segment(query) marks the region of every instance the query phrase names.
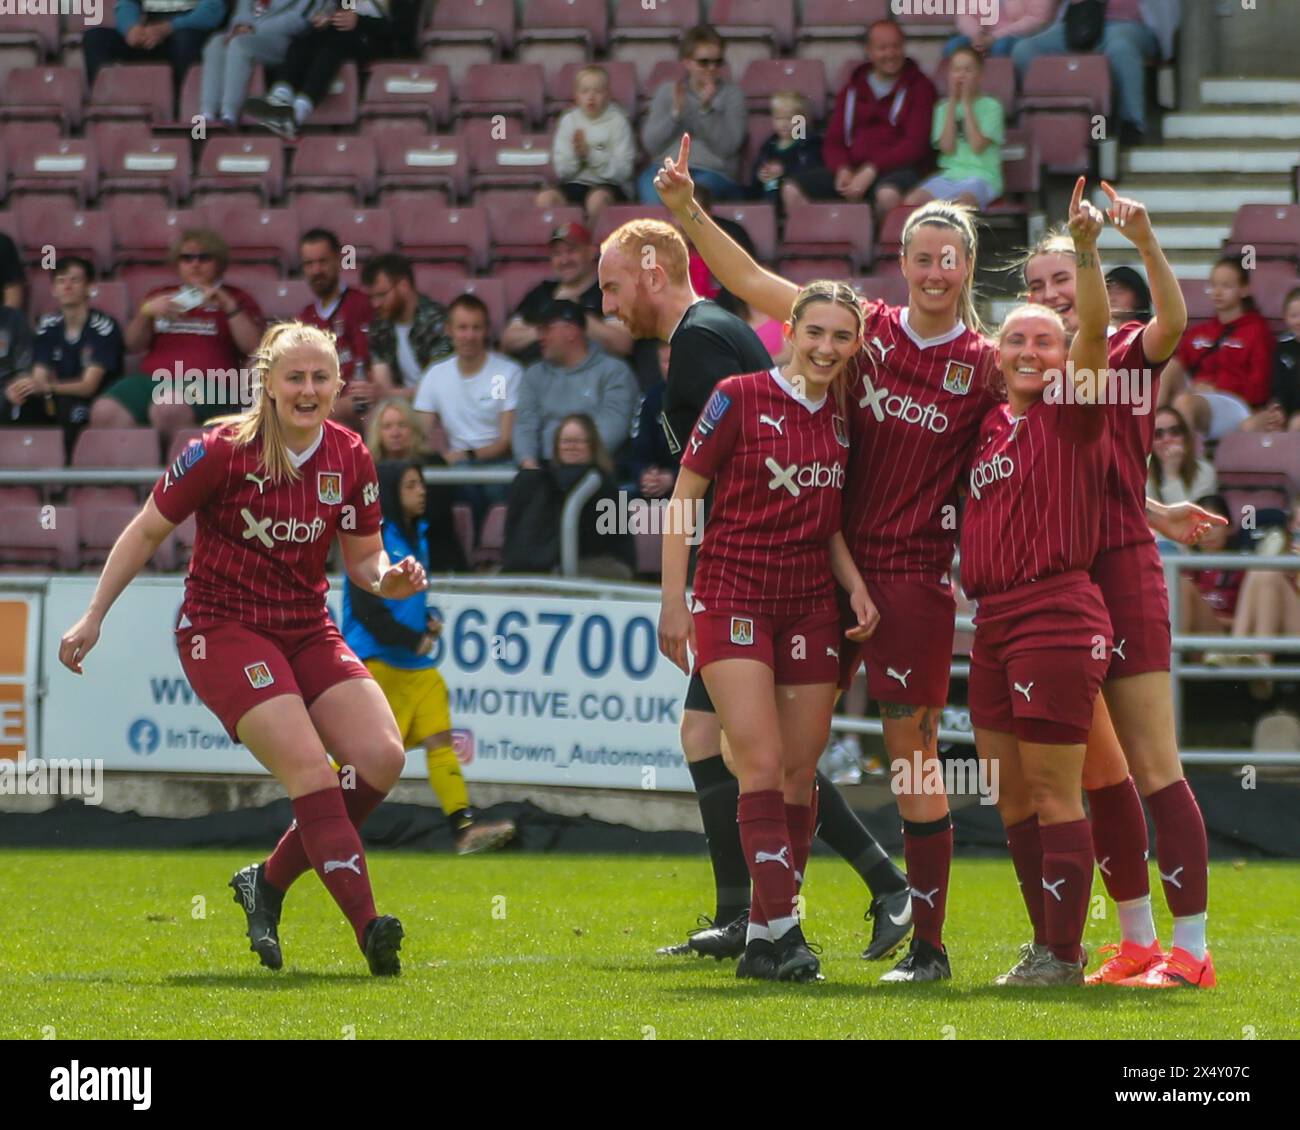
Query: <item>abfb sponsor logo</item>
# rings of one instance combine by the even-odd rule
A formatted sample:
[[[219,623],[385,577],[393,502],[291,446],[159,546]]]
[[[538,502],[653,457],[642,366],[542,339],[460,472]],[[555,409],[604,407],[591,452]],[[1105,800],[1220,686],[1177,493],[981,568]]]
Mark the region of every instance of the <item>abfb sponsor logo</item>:
[[[840,464],[823,464],[819,461],[804,466],[794,462],[786,467],[770,456],[765,459],[765,464],[773,476],[768,485],[769,490],[785,489],[794,497],[798,497],[803,488],[823,488],[842,489],[844,484],[844,470]]]
[[[887,388],[875,389],[868,387],[865,394],[859,401],[861,407],[869,408],[882,423],[887,415],[910,425],[922,427],[936,434],[942,434],[948,430],[949,420],[936,404],[922,404],[907,394],[891,394]]]
[[[239,511],[247,524],[242,536],[246,540],[255,538],[268,548],[274,548],[276,542],[302,544],[315,541],[325,532],[326,522],[318,517],[307,523],[294,517],[274,521],[269,517],[258,519],[246,508]]]
[[[970,477],[970,492],[977,499],[982,497],[982,489],[1000,481],[1010,478],[1016,469],[1012,459],[1005,455],[999,454],[990,459],[977,464],[972,469]]]

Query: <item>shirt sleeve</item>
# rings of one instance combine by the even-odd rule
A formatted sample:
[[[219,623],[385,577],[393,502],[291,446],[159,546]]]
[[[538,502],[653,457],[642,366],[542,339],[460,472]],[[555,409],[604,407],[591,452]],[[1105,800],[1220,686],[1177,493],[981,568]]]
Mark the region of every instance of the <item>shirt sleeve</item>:
[[[103,334],[92,331],[89,337],[91,364],[103,367],[108,374],[112,374],[120,369],[122,361],[122,336],[116,322],[112,322],[110,332]]]
[[[980,96],[974,104],[976,122],[980,131],[989,142],[1001,146],[1005,140],[1005,118],[1001,103],[993,96]]]
[[[719,468],[733,452],[739,439],[741,423],[741,413],[734,403],[736,396],[732,381],[725,381],[715,389],[694,427],[682,459],[682,466],[710,480],[715,477]]]
[[[381,516],[377,475],[372,456],[359,440],[354,448],[355,458],[352,490],[346,501],[355,515],[355,529],[343,531],[355,536],[367,536],[378,533],[381,527]]]
[[[438,400],[436,386],[436,374],[438,366],[434,365],[426,369],[422,376],[413,400],[412,407],[417,411],[433,413],[438,411]]]
[[[226,479],[232,453],[231,441],[218,433],[206,432],[183,449],[152,490],[152,498],[160,514],[174,525],[178,525],[210,501]]]
[[[522,368],[516,364],[512,363],[503,368],[505,388],[505,396],[501,411],[514,411],[518,408],[520,384],[522,376]]]
[[[33,365],[43,365],[52,369],[54,364],[52,355],[58,332],[57,328],[38,329],[33,346]]]

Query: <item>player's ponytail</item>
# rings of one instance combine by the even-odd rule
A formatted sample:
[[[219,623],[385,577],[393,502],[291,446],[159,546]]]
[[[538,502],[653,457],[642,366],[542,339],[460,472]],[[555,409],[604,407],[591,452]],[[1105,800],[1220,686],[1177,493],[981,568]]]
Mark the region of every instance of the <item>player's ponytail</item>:
[[[974,278],[978,253],[978,236],[974,220],[975,210],[968,206],[949,201],[935,200],[924,204],[911,213],[903,227],[901,242],[905,258],[915,232],[922,226],[946,228],[956,232],[960,237],[966,260],[965,278],[958,298],[956,314],[965,326],[977,334],[984,335],[985,329],[977,310]]]
[[[218,418],[213,424],[232,423],[231,440],[238,447],[261,439],[260,467],[274,483],[297,480],[300,476],[292,462],[274,400],[266,395],[270,374],[287,351],[300,346],[310,346],[325,351],[331,359],[336,379],[337,394],[338,364],[334,335],[322,329],[299,322],[286,322],[273,325],[266,330],[252,358],[252,406],[246,414]]]
[[[815,303],[828,302],[843,308],[853,315],[856,327],[855,336],[861,341],[865,331],[865,317],[858,294],[850,284],[823,279],[814,281],[801,288],[794,301],[790,320],[792,328],[797,326],[810,306]],[[844,417],[847,392],[847,366],[840,370],[834,379],[830,391],[834,398],[838,414]]]

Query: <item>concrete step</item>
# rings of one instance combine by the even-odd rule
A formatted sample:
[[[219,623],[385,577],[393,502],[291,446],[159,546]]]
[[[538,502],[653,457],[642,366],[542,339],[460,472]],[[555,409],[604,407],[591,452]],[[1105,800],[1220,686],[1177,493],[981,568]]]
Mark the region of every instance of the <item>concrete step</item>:
[[[1168,251],[1195,251],[1216,256],[1218,249],[1230,234],[1231,224],[1214,225],[1200,224],[1193,225],[1161,223],[1157,225],[1157,233],[1162,247]],[[1098,243],[1100,250],[1133,250],[1132,244],[1120,233],[1108,225],[1101,234]]]
[[[1201,100],[1208,105],[1219,104],[1300,104],[1300,80],[1288,76],[1273,78],[1252,77],[1248,78],[1218,77],[1202,79],[1200,85]]]
[[[1186,112],[1167,115],[1162,123],[1165,141],[1179,141],[1192,138],[1221,140],[1226,150],[1233,148],[1237,141],[1244,139],[1300,140],[1300,113],[1265,113],[1253,108],[1231,112],[1220,109],[1213,112]]]
[[[1195,185],[1147,184],[1130,181],[1123,186],[1144,203],[1153,214],[1205,213],[1232,216],[1243,204],[1288,204],[1292,202],[1292,192],[1288,186],[1262,188],[1239,186],[1213,188]],[[1093,203],[1104,209],[1110,200],[1100,189],[1092,194]]]
[[[1199,148],[1181,144],[1175,147],[1131,149],[1122,155],[1122,167],[1127,175],[1157,174],[1167,176],[1173,174],[1202,175],[1208,173],[1255,174],[1281,177],[1283,183],[1289,183],[1294,169],[1300,164],[1300,151],[1295,147],[1262,146],[1233,148],[1218,138]]]

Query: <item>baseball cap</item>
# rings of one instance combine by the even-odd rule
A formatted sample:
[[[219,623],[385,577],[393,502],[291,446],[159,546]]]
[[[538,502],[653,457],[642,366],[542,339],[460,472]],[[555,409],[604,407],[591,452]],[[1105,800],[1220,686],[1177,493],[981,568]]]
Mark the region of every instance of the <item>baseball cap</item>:
[[[549,242],[560,241],[575,245],[590,244],[592,240],[591,234],[587,227],[580,223],[572,221],[558,225],[552,232]]]
[[[558,321],[567,322],[585,329],[587,317],[585,308],[576,302],[568,299],[554,299],[542,309],[538,323],[543,325]]]

